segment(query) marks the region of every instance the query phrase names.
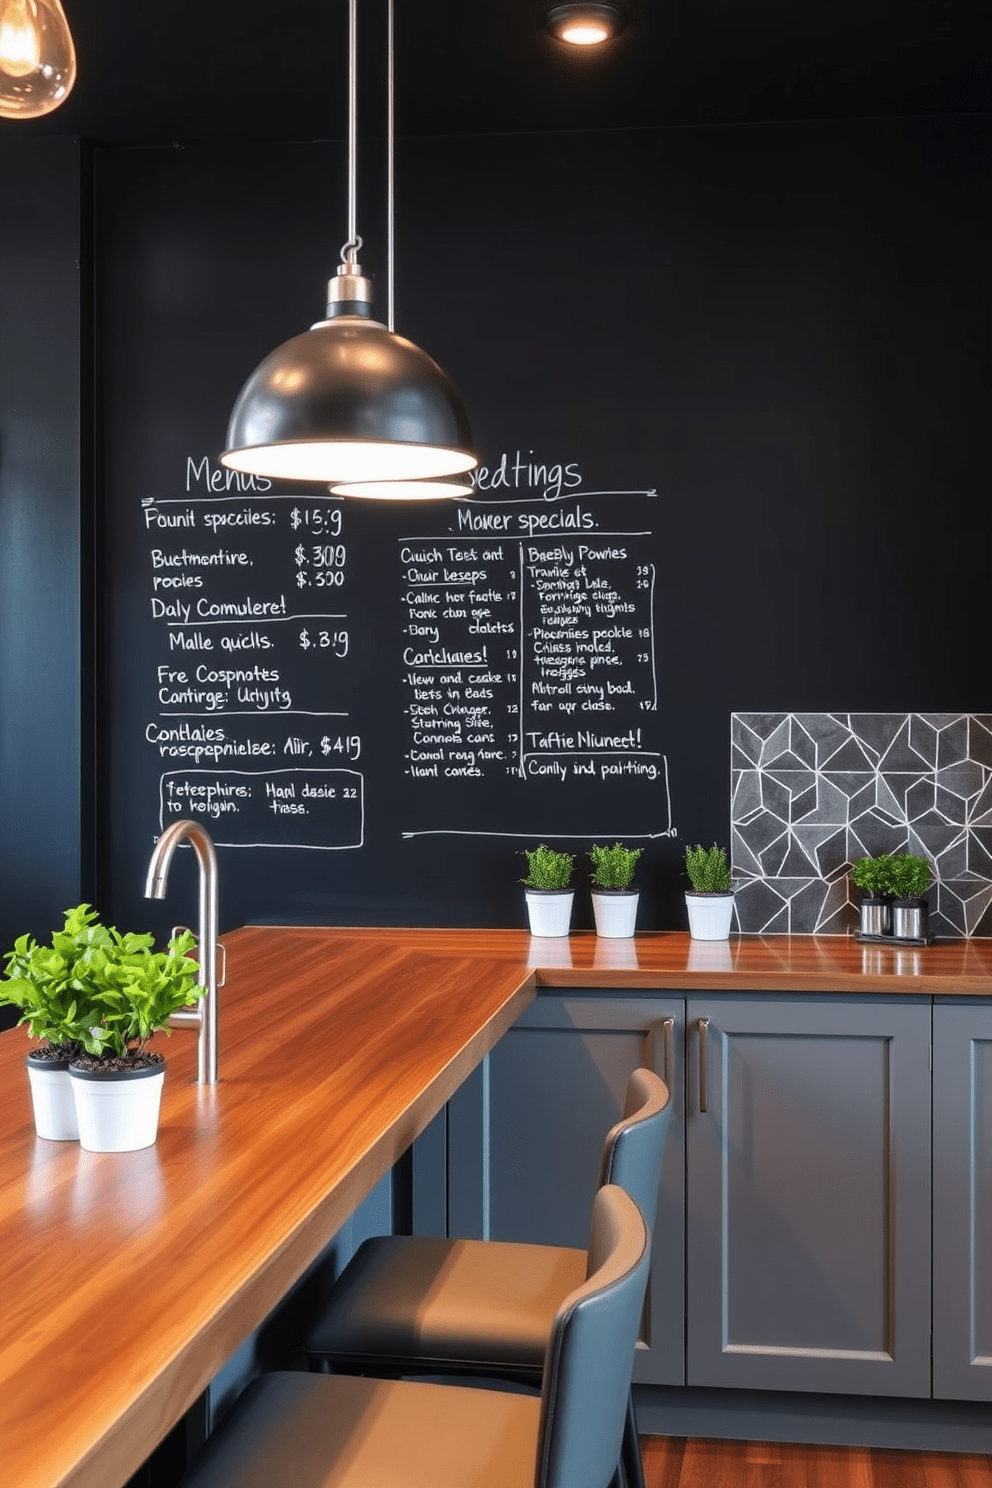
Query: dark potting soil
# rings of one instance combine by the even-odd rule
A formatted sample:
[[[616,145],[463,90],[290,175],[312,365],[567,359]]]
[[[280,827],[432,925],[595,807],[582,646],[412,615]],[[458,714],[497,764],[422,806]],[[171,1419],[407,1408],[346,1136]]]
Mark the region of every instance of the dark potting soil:
[[[81,1046],[73,1041],[54,1044],[48,1042],[30,1051],[31,1056],[35,1061],[54,1062],[75,1059],[82,1051]]]
[[[147,1051],[121,1056],[100,1057],[81,1054],[72,1060],[75,1066],[83,1069],[100,1072],[118,1073],[136,1069],[157,1067],[165,1063],[163,1054]]]

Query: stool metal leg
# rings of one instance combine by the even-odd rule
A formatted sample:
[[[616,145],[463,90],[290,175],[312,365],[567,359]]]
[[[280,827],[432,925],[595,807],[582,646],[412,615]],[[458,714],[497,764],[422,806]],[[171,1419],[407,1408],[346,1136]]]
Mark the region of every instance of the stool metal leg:
[[[621,1451],[621,1470],[625,1488],[645,1488],[638,1433],[632,1393],[628,1397],[628,1402]]]

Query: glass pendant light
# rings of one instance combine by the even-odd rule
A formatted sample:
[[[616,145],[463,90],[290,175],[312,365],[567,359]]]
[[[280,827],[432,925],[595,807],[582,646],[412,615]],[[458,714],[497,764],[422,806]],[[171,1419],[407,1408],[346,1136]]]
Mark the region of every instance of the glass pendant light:
[[[263,361],[245,384],[232,412],[222,464],[239,471],[275,478],[328,482],[337,493],[340,483],[401,482],[460,476],[477,467],[468,419],[457,393],[442,369],[421,349],[372,317],[372,286],[357,261],[362,242],[356,231],[357,163],[357,0],[349,0],[349,38],[348,235],[335,276],[328,284],[326,318],[280,346]],[[389,101],[392,116],[392,47],[390,43]]]
[[[24,119],[42,116],[59,107],[72,89],[76,75],[76,57],[71,33],[59,0],[0,0],[0,117]]]

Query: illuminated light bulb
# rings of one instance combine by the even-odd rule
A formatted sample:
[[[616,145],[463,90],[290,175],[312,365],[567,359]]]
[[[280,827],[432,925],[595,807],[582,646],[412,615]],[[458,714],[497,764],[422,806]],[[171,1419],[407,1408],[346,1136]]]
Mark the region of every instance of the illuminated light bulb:
[[[576,45],[594,45],[609,39],[610,31],[602,24],[585,24],[577,22],[563,28],[559,34],[563,41]]]
[[[445,480],[389,480],[339,483],[329,488],[334,495],[357,498],[399,501],[404,500],[446,499],[451,500],[462,499],[472,494],[473,484],[469,476],[461,477],[453,476]]]
[[[76,75],[75,49],[66,19],[59,0],[0,0],[0,117],[22,119],[42,116],[59,107],[72,89]]]
[[[624,27],[625,17],[619,6],[602,0],[589,0],[589,3],[567,3],[555,5],[545,15],[545,24],[550,33],[558,40],[574,46],[596,46],[615,38]]]

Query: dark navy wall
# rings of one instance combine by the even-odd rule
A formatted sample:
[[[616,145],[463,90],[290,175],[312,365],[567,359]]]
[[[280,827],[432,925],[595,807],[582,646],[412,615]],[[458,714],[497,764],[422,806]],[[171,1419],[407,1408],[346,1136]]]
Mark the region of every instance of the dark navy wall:
[[[81,177],[79,141],[68,139],[22,139],[6,125],[0,140],[3,217],[0,233],[0,945],[5,949],[25,929],[44,936],[82,894],[81,679],[80,330]]]

